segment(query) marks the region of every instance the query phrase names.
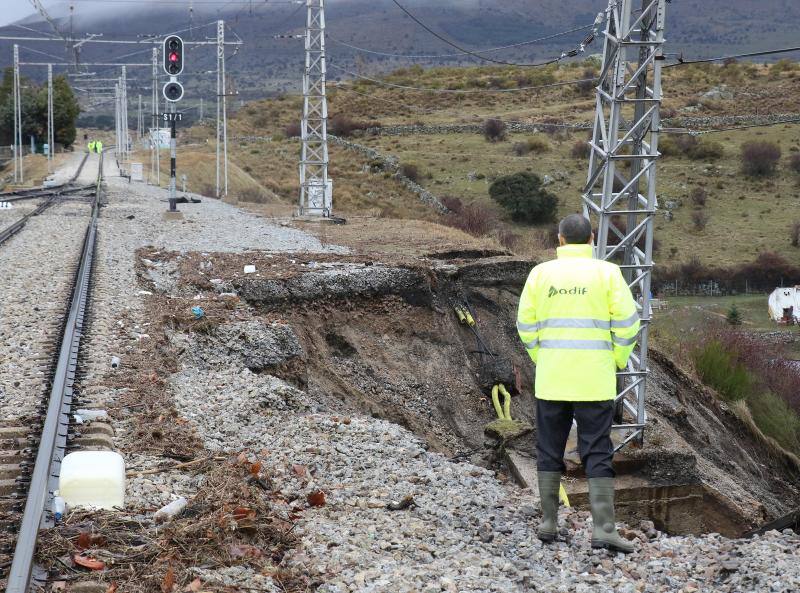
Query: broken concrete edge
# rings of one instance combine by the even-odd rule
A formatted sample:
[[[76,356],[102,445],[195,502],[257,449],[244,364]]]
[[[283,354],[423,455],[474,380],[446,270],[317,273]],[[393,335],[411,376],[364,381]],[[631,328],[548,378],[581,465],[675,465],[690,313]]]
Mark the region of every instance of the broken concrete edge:
[[[713,389],[703,383],[680,367],[664,353],[651,344],[649,348],[649,355],[654,361],[663,366],[676,375],[679,379],[688,384],[698,393],[702,394],[720,415],[733,419],[753,435],[759,442],[784,461],[788,468],[796,472],[800,472],[800,457],[782,447],[775,439],[764,434],[751,419],[743,416],[736,407],[726,404],[721,395]]]
[[[726,497],[711,487],[696,480],[677,480],[672,484],[656,484],[641,475],[619,475],[616,482],[616,505],[619,520],[634,526],[644,520],[654,521],[660,529],[676,535],[699,534],[712,531],[728,537],[742,537],[752,526],[752,521]],[[522,488],[538,492],[536,463],[534,459],[511,449],[503,448],[503,457],[512,476]],[[565,475],[564,484],[572,507],[584,510],[589,509],[588,482],[583,479],[573,479]]]
[[[502,285],[519,285],[521,290],[525,278],[534,264],[530,261],[513,258],[499,258],[484,262],[470,262],[462,265],[452,264],[443,266],[407,265],[389,265],[377,262],[367,266],[347,265],[310,271],[284,279],[246,278],[237,278],[230,281],[233,289],[246,301],[263,306],[281,305],[287,302],[315,301],[320,299],[341,300],[363,297],[370,298],[378,296],[399,296],[409,304],[417,306],[431,306],[440,287],[449,283],[457,285],[466,284],[473,288]]]

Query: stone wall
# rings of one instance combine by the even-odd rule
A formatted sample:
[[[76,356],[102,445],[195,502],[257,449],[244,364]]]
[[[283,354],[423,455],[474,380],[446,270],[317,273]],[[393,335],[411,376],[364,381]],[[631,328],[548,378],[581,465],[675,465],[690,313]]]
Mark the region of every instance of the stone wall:
[[[400,163],[396,157],[385,155],[374,149],[330,134],[329,138],[333,143],[358,153],[369,159],[369,167],[374,170],[392,173],[394,178],[417,196],[425,204],[432,207],[442,214],[450,212],[436,196],[400,172]]]

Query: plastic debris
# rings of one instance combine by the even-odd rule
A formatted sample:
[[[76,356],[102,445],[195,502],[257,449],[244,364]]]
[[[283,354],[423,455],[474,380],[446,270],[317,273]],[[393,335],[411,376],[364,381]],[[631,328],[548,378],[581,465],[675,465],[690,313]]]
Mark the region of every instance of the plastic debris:
[[[254,265],[246,265],[244,268],[244,273],[247,274],[251,274],[256,273],[256,266]]]
[[[205,312],[202,307],[198,306],[194,306],[191,310],[196,319],[201,319],[205,316]]]
[[[57,490],[53,499],[52,506],[53,519],[57,524],[62,520],[66,507],[65,500],[58,494]]]
[[[86,556],[77,553],[73,555],[73,561],[75,565],[80,566],[89,570],[96,571],[103,570],[105,567],[105,563],[92,557]]]
[[[154,521],[157,523],[161,523],[169,521],[173,519],[183,511],[187,505],[187,499],[183,497],[179,497],[179,498],[171,502],[160,509],[154,514]]]
[[[108,415],[106,410],[100,409],[78,409],[75,414],[79,415],[84,421],[91,421],[101,419],[108,419]]]
[[[120,358],[116,356],[112,356],[111,361],[111,365],[112,369],[114,369],[118,368],[121,364],[121,360]]]

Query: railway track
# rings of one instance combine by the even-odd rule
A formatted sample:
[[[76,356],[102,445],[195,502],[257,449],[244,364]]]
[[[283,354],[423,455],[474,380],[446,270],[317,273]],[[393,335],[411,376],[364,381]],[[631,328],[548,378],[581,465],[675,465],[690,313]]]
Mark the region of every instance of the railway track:
[[[53,525],[52,506],[53,492],[57,487],[60,464],[66,450],[73,399],[73,389],[78,363],[78,355],[86,322],[102,188],[102,159],[101,155],[90,217],[83,240],[78,264],[57,342],[56,354],[50,368],[48,386],[38,410],[41,416],[15,425],[0,427],[0,561],[0,587],[5,580],[5,593],[26,593],[43,584],[48,576],[34,565],[34,553],[40,528]],[[53,202],[52,198],[39,207],[44,207]]]
[[[57,198],[67,195],[80,194],[96,191],[97,184],[82,186],[74,186],[75,181],[79,178],[88,159],[89,153],[85,153],[83,158],[74,175],[64,184],[50,188],[41,187],[0,194],[0,202],[16,202],[35,199],[45,199],[33,212],[28,213],[4,229],[0,230],[0,245],[5,243],[25,227],[30,219],[41,214],[57,202]]]
[[[70,188],[80,176],[90,154],[86,151],[74,175],[66,182],[62,184],[50,187],[41,186],[37,187],[6,192],[0,192],[0,202],[10,202],[56,195],[70,190]]]

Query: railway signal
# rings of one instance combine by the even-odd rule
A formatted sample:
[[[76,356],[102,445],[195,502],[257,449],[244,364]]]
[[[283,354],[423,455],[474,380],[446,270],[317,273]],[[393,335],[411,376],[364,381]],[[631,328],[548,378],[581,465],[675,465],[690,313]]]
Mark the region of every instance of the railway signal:
[[[167,74],[171,76],[176,76],[182,73],[184,68],[184,43],[181,37],[173,35],[166,38],[164,42],[164,68]]]
[[[172,103],[180,101],[183,97],[184,93],[184,89],[181,83],[177,81],[169,81],[163,88],[163,94],[166,100]]]
[[[170,107],[169,113],[163,114],[164,120],[169,122],[171,131],[170,137],[171,164],[170,162],[169,212],[177,212],[176,201],[176,162],[177,158],[176,141],[177,134],[176,129],[177,122],[180,118],[180,114],[176,113],[176,104],[184,97],[184,88],[176,78],[184,71],[184,42],[178,35],[171,35],[164,40],[163,63],[164,69],[170,78],[163,88],[163,94]]]

